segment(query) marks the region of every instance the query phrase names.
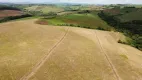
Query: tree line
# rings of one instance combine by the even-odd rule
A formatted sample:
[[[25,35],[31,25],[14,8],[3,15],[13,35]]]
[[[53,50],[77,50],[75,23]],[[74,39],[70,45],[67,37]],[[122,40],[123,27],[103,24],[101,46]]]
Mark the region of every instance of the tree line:
[[[28,14],[23,14],[25,15],[15,16],[11,16],[0,19],[0,23],[5,22],[12,20],[23,18],[30,17],[32,17],[32,15]]]
[[[20,9],[16,8],[17,7],[7,6],[0,6],[0,10],[19,10],[20,12]]]

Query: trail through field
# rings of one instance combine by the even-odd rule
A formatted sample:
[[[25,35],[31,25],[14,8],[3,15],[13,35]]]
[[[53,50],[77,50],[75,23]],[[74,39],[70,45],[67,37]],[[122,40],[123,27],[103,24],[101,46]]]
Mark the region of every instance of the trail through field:
[[[58,46],[64,39],[68,33],[69,29],[68,27],[67,30],[61,38],[49,51],[49,53],[44,56],[41,60],[41,61],[38,62],[34,67],[31,72],[30,72],[26,75],[25,75],[19,80],[27,80],[35,74],[38,70],[46,61],[50,56],[56,47],[58,47]]]
[[[102,43],[99,38],[96,31],[94,31],[94,32],[99,44],[100,44],[100,47],[102,51],[103,54],[104,52],[104,54],[106,58],[106,59],[110,65],[116,78],[116,80],[122,80],[119,75],[115,67],[107,54],[104,50],[103,45],[102,47]]]

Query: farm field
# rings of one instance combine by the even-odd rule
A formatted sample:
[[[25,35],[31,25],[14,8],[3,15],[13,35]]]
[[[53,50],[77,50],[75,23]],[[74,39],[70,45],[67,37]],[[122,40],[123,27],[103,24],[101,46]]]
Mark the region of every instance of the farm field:
[[[11,16],[19,16],[25,14],[21,11],[17,10],[0,10],[0,19],[3,18]]]
[[[0,63],[4,63],[0,65],[0,80],[95,80],[141,80],[142,78],[142,65],[142,52],[130,46],[117,43],[117,42],[123,35],[117,32],[102,31],[98,30],[94,30],[82,28],[62,26],[40,25],[35,23],[36,19],[31,19],[27,20],[23,20],[4,23],[0,24]]]
[[[57,18],[47,19],[43,19],[50,25],[62,25],[60,26],[65,25],[73,26],[73,25],[78,27],[91,28],[92,29],[101,28],[105,30],[110,30],[111,28],[109,25],[99,18],[97,14],[95,13],[81,14],[76,14],[78,13],[74,14],[71,14],[60,16],[55,17]]]
[[[4,64],[0,64],[0,79],[3,80],[15,80],[19,79],[28,71],[32,68],[35,63],[45,55],[55,43],[61,37],[63,32],[64,32],[64,28],[58,28],[42,26],[34,24],[34,22],[30,20],[26,20],[28,21],[22,21],[12,22],[1,24],[0,25],[0,45],[1,43],[0,50],[0,62]],[[51,35],[48,34],[53,34]]]
[[[29,11],[40,11],[44,13],[55,12],[59,12],[64,11],[64,9],[60,7],[56,6],[50,6],[38,5],[40,6],[37,5],[33,6],[24,8]]]

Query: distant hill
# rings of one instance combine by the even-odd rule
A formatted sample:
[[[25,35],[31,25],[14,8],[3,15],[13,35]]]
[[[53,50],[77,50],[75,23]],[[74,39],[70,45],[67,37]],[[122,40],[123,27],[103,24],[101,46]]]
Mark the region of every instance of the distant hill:
[[[11,16],[18,16],[23,15],[23,12],[19,9],[14,7],[1,5],[0,8],[0,19],[3,18]]]
[[[23,12],[18,10],[0,10],[0,19],[3,18],[11,16],[18,16],[23,15]],[[9,13],[10,13],[10,14],[9,15]]]
[[[64,9],[55,5],[33,5],[35,6],[26,7],[25,9],[28,11],[39,11],[43,13],[55,12],[59,12],[64,11]]]
[[[14,3],[6,2],[0,2],[0,5],[9,5]]]
[[[128,13],[120,16],[119,19],[123,22],[127,22],[135,20],[142,20],[142,15],[141,17],[142,11],[142,9],[136,9],[136,10]]]
[[[127,22],[135,20],[142,20],[142,15],[141,17],[142,12],[142,8],[128,7],[124,7],[126,8],[121,8],[123,9],[119,8],[107,9],[103,11],[106,15],[113,16],[123,22]]]
[[[10,6],[0,5],[0,10],[19,10],[20,12],[20,9],[15,7]]]

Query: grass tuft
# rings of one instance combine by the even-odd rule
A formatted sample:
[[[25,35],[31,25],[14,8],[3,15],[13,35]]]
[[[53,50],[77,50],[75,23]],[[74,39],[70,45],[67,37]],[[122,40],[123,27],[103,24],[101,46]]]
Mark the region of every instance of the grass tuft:
[[[120,55],[122,58],[127,59],[129,58],[125,55]]]

